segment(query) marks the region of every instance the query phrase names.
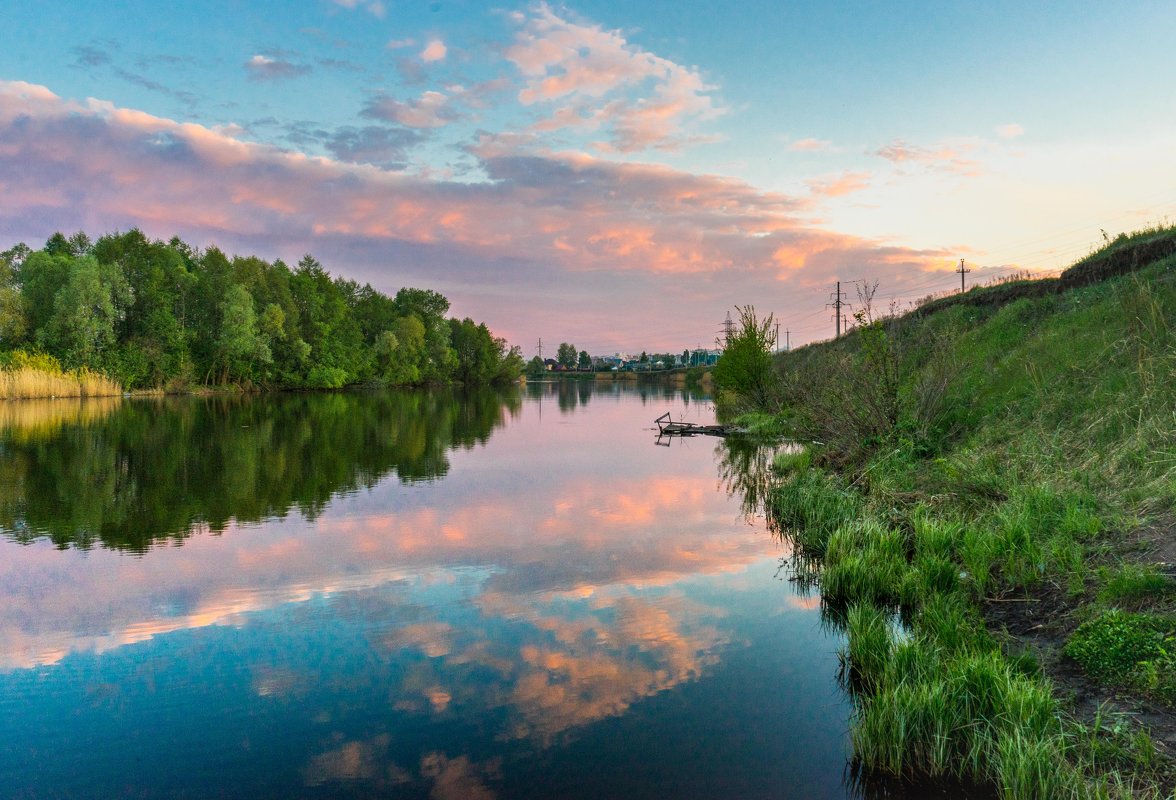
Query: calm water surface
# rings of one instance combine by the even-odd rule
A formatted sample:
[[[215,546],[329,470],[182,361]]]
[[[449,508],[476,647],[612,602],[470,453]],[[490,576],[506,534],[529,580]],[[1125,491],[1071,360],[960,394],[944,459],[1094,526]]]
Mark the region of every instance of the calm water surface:
[[[745,508],[765,455],[706,437],[657,446],[651,422],[663,412],[702,423],[714,420],[709,404],[679,390],[537,384],[512,394],[411,392],[146,401],[9,403],[0,410],[0,797],[800,798],[846,797],[847,702],[836,681],[838,636],[822,626],[816,598],[800,595],[782,567],[788,551]]]

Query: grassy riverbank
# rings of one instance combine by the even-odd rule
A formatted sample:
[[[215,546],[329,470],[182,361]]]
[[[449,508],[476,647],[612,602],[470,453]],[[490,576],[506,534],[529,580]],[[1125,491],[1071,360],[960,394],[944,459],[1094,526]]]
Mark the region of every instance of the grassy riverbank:
[[[847,629],[846,679],[858,705],[851,736],[861,768],[909,779],[995,787],[1002,797],[1170,796],[1174,775],[1167,745],[1176,746],[1176,727],[1166,714],[1176,691],[1176,593],[1168,562],[1175,562],[1176,447],[1176,231],[1164,228],[1121,237],[1055,279],[1003,284],[940,300],[897,319],[869,320],[841,340],[797,349],[775,363],[781,378],[767,402],[776,424],[809,448],[782,458],[769,514],[796,551],[797,569],[818,580],[829,617]]]

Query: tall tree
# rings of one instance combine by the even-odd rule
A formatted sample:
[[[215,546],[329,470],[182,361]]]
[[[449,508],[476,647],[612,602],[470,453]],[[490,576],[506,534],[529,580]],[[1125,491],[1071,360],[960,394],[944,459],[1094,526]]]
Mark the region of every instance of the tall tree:
[[[558,363],[567,369],[571,369],[575,367],[578,355],[578,351],[574,344],[562,342],[557,349],[557,359]]]
[[[50,318],[38,334],[38,341],[48,352],[59,357],[64,365],[70,368],[87,367],[106,371],[111,368],[116,342],[116,325],[121,321],[130,299],[130,288],[117,265],[101,264],[92,255],[75,260],[62,287],[55,293]]]
[[[221,305],[221,329],[217,341],[217,351],[220,382],[241,381],[253,382],[258,376],[254,367],[270,363],[271,355],[268,345],[258,328],[252,297],[244,287],[236,285],[229,288]]]

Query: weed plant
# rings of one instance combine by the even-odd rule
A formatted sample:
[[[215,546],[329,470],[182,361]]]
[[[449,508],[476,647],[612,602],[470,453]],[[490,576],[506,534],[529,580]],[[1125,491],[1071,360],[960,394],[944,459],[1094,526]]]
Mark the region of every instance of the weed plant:
[[[1176,617],[1146,613],[1132,613],[1112,609],[1082,624],[1067,642],[1064,653],[1079,663],[1095,679],[1152,694],[1169,703],[1176,701]]]

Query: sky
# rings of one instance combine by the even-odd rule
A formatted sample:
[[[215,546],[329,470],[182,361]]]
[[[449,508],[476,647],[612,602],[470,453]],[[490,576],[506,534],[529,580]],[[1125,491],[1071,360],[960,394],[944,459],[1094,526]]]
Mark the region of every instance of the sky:
[[[584,0],[570,3],[369,0],[93,2],[3,0],[0,17],[9,36],[0,52],[0,249],[22,240],[36,247],[55,231],[101,234],[138,227],[150,236],[294,263],[309,251],[331,271],[392,293],[405,285],[439,290],[452,300],[451,313],[483,321],[530,356],[566,341],[595,354],[711,347],[726,315],[749,305],[779,321],[781,346],[829,338],[834,326],[827,304],[837,280],[858,308],[857,287],[876,284],[875,313],[960,285],[955,269],[964,258],[970,282],[1063,268],[1110,237],[1176,217],[1175,3],[1162,2],[713,2]]]

